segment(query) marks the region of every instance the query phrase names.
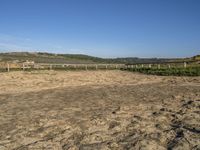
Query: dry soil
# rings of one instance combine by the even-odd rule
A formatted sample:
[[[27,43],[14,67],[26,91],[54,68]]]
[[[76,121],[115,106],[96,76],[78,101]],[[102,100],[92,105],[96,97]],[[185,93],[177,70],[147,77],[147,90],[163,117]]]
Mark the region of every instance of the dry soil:
[[[121,150],[125,149],[142,150],[163,150],[168,149],[183,150],[200,149],[200,77],[162,77],[149,75],[145,75],[129,72],[115,71],[35,71],[33,72],[20,72],[0,73],[0,150],[37,150],[41,149],[48,150],[74,150],[78,149],[83,150],[91,150],[98,149],[107,150],[112,149]]]

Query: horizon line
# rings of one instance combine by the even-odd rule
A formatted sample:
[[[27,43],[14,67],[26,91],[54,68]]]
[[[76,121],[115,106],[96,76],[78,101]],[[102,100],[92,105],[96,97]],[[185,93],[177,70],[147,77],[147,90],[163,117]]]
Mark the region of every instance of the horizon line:
[[[87,54],[81,53],[69,53],[55,52],[51,52],[43,50],[38,51],[28,50],[12,50],[14,51],[10,50],[0,50],[0,54],[5,53],[31,53],[29,54],[33,53],[31,54],[36,53],[44,53],[48,54],[63,55],[82,55],[94,57],[106,59],[110,59],[125,58],[133,58],[148,59],[173,59],[188,58],[194,57],[200,55],[200,54],[196,54],[191,56],[180,57],[182,56],[172,57],[147,57],[131,56],[125,56],[109,57],[104,57]]]

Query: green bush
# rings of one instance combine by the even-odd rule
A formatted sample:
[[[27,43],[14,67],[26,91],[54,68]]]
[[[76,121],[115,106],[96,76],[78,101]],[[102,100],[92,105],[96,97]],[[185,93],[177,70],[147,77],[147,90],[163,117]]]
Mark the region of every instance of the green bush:
[[[148,74],[156,75],[167,76],[200,76],[200,67],[191,67],[187,68],[160,68],[162,69],[154,68],[129,68],[124,70],[126,70],[130,71],[143,73]]]

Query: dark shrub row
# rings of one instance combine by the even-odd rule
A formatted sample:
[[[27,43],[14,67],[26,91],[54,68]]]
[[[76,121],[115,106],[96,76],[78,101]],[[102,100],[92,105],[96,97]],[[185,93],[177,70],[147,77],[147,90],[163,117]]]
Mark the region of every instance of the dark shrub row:
[[[134,68],[122,69],[125,70],[137,72],[148,74],[156,75],[167,76],[200,76],[200,67],[191,67],[187,68],[160,68],[162,69],[154,68]]]

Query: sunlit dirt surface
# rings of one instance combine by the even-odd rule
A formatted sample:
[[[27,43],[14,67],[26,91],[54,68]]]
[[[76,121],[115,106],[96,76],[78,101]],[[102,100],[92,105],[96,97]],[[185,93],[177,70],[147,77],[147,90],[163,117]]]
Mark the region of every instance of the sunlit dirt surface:
[[[162,77],[149,75],[145,75],[122,71],[39,71],[32,72],[20,72],[0,73],[0,150],[25,150],[30,149],[37,150],[41,149],[50,150],[74,150],[78,149],[85,150],[90,150],[99,149],[106,150],[111,149],[156,150],[175,149],[180,150],[184,149],[189,150],[193,149],[196,150],[200,149],[200,77]]]

